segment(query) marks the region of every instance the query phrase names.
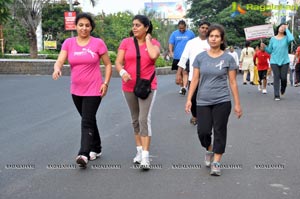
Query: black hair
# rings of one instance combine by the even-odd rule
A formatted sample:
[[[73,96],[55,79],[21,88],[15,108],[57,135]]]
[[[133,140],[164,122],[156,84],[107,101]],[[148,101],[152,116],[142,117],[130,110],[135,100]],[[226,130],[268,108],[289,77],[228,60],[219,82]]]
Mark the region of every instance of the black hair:
[[[246,41],[245,43],[245,47],[249,47],[250,45],[250,41]]]
[[[213,24],[209,26],[207,34],[207,38],[208,38],[212,31],[217,30],[219,31],[221,36],[221,41],[222,39],[223,43],[221,43],[220,48],[221,50],[225,50],[226,48],[226,43],[225,30],[223,26],[219,24]]]
[[[279,29],[282,25],[286,25],[286,23],[282,23],[276,27],[275,32],[275,36],[278,34],[279,30]],[[284,30],[284,35],[286,35],[286,32]]]
[[[132,21],[137,20],[142,23],[145,27],[148,27],[147,33],[148,33],[152,34],[153,28],[153,26],[151,20],[149,20],[149,18],[147,16],[143,15],[135,15],[132,20]],[[133,36],[133,33],[131,29],[130,34],[130,36]]]
[[[88,19],[92,27],[91,33],[93,31],[95,27],[95,23],[91,15],[87,13],[81,12],[83,13],[78,13],[75,20],[75,24],[77,25],[79,20],[83,18],[84,18]]]
[[[197,24],[199,28],[201,26],[204,25],[210,26],[211,24],[207,21],[198,21]]]
[[[184,20],[180,20],[178,23],[178,27],[179,25],[183,25],[186,26],[186,22]]]

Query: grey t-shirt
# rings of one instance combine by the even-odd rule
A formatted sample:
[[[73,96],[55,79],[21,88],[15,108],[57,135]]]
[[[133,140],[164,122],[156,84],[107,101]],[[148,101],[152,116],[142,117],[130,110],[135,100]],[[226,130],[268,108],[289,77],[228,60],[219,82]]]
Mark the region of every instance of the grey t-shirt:
[[[235,62],[234,58],[230,55],[224,52],[222,55],[216,58],[213,58],[208,55],[207,51],[204,51],[196,56],[194,61],[193,66],[200,69],[200,78],[198,87],[197,102],[197,106],[204,106],[217,104],[225,102],[231,101],[230,92],[227,79],[228,74],[229,70],[234,70],[239,69]]]

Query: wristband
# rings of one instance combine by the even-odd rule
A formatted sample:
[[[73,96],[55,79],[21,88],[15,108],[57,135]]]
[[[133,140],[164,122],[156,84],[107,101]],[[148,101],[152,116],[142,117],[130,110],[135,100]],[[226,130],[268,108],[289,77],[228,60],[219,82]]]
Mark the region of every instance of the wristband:
[[[124,69],[121,69],[119,73],[119,74],[121,77],[126,73],[128,72]]]
[[[108,83],[106,82],[102,83],[108,87]]]

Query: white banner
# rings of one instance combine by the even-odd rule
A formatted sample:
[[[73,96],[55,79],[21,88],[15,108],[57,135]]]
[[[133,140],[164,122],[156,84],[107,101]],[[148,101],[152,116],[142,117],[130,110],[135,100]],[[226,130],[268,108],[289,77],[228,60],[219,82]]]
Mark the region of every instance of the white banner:
[[[271,24],[265,24],[267,25],[251,26],[253,27],[244,28],[245,36],[246,36],[246,40],[255,40],[263,38],[269,38],[273,36],[274,36],[274,32],[273,25]]]

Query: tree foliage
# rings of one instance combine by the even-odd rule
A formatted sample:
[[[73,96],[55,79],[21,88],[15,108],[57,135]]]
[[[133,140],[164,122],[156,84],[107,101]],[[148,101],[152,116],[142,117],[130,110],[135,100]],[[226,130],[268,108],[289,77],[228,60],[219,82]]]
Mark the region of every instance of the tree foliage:
[[[29,41],[30,51],[30,57],[32,58],[36,58],[38,53],[37,48],[37,38],[36,31],[38,26],[41,21],[42,13],[42,8],[51,0],[14,0],[14,5],[13,9],[15,13],[15,17],[19,20],[22,25],[26,30]]]
[[[232,1],[220,0],[205,0],[201,1],[195,0],[188,0],[187,2],[191,4],[191,8],[192,9],[188,10],[187,17],[191,18],[195,22],[201,20],[206,20],[212,23],[217,23],[221,24],[225,27],[226,31],[228,45],[237,45],[242,46],[245,40],[244,28],[252,26],[265,24],[269,16],[264,16],[261,12],[257,11],[247,11],[246,14],[240,15],[234,16],[236,17],[231,17],[232,9]],[[240,5],[244,5],[248,3],[257,4],[263,4],[264,0],[243,0],[238,2]],[[252,46],[253,45],[258,42],[253,42]]]
[[[70,31],[66,31],[64,28],[64,13],[65,11],[69,11],[69,4],[65,3],[61,3],[59,4],[49,4],[44,7],[42,13],[43,13],[42,24],[42,29],[44,37],[44,40],[55,40],[57,43],[57,48],[60,49],[62,42],[71,35]],[[78,12],[82,11],[78,8],[73,9],[77,12]]]
[[[0,0],[0,25],[3,25],[10,17],[10,11],[9,6],[11,5],[12,1],[13,0]]]

